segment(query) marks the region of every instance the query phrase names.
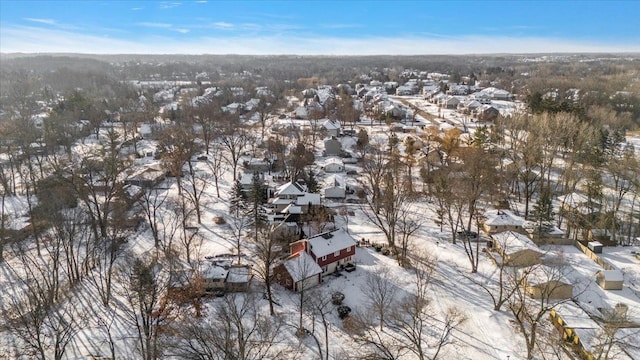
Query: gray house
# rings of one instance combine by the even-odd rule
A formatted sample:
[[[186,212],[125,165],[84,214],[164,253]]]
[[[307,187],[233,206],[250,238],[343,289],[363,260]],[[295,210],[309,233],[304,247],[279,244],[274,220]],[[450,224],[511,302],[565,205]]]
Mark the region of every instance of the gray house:
[[[324,143],[325,148],[324,153],[325,156],[337,156],[341,154],[342,150],[342,145],[341,143],[336,137],[332,136],[332,137],[325,140]]]

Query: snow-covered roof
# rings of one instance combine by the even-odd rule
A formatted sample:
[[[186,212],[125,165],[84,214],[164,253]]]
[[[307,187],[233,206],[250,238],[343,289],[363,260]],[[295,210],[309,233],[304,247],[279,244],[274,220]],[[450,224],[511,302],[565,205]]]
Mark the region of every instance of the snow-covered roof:
[[[344,165],[344,164],[343,160],[337,157],[330,157],[324,160],[324,166],[330,165],[331,164]]]
[[[292,255],[284,261],[283,265],[287,271],[290,275],[294,282],[298,282],[308,278],[322,273],[322,270],[319,266],[310,255],[303,251],[296,254]]]
[[[509,253],[513,253],[524,250],[532,250],[540,252],[539,248],[530,238],[525,235],[521,234],[511,231],[506,231],[491,235],[492,237],[505,252]]]
[[[301,207],[300,206],[293,203],[291,203],[281,211],[282,213],[291,214],[302,214],[303,212]]]
[[[323,183],[325,189],[326,188],[330,188],[334,187],[345,188],[346,184],[345,180],[343,176],[335,175],[331,175],[326,178]]]
[[[605,280],[606,281],[623,281],[624,275],[623,277],[623,272],[620,270],[602,270],[598,272],[601,273]]]
[[[308,239],[309,249],[316,257],[320,257],[328,255],[347,248],[351,246],[356,246],[356,242],[351,235],[342,228],[316,235]]]
[[[320,205],[320,194],[314,193],[306,193],[302,196],[299,196],[296,200],[296,204],[299,205],[309,205],[307,204],[316,205]]]
[[[508,210],[490,210],[485,213],[485,224],[491,226],[523,226],[524,219],[520,217],[515,215]]]
[[[246,283],[250,281],[251,276],[251,272],[249,266],[231,266],[228,271],[226,282],[229,283]]]
[[[203,278],[208,279],[225,279],[227,276],[228,270],[224,267],[214,263],[205,264],[201,270]]]
[[[566,278],[562,272],[560,268],[543,265],[537,265],[532,268],[528,269],[526,274],[527,278],[526,280],[528,284],[533,285],[542,285],[547,283],[551,281],[558,281],[567,284],[571,284],[571,281]]]
[[[296,182],[292,182],[290,181],[278,187],[275,193],[277,196],[284,195],[299,195],[299,196],[304,194],[306,190],[302,185]]]
[[[328,130],[339,130],[341,127],[340,121],[328,119],[323,123],[323,126]]]

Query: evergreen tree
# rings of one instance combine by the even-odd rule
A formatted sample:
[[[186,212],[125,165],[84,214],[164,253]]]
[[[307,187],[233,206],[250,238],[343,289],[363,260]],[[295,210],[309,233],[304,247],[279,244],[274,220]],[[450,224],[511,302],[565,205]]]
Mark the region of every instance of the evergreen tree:
[[[264,184],[262,177],[258,172],[254,172],[250,189],[247,195],[246,204],[246,214],[250,216],[253,222],[256,239],[257,239],[259,228],[266,222],[262,206],[267,201],[267,188]]]
[[[240,212],[245,212],[246,208],[246,203],[247,196],[243,190],[239,180],[236,180],[233,187],[232,186],[231,197],[229,203],[229,210],[231,214],[238,216]]]
[[[550,192],[548,188],[543,188],[541,192],[540,197],[537,202],[533,207],[533,213],[534,217],[538,223],[538,232],[541,232],[543,224],[548,223],[552,221],[555,215],[553,208],[551,196]]]
[[[308,189],[308,192],[313,193],[317,193],[319,190],[319,185],[315,176],[314,172],[311,170],[309,170],[306,181]]]

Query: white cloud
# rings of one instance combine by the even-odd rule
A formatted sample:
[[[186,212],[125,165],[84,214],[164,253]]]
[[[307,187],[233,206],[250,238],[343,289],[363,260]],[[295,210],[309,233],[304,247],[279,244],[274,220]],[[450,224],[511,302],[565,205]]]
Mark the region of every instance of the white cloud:
[[[378,37],[356,38],[283,36],[284,35],[262,36],[193,37],[149,36],[135,40],[108,38],[57,29],[47,29],[30,26],[5,26],[0,33],[0,52],[70,52],[103,54],[136,53],[158,54],[163,53],[188,54],[252,54],[256,55],[279,54],[324,55],[405,55],[428,54],[480,54],[513,53],[590,52],[640,52],[640,41],[635,43],[601,43],[547,38],[496,36],[463,36],[443,38],[424,37]],[[184,33],[185,29],[168,27],[173,31]],[[147,23],[153,26],[167,27],[162,23]]]
[[[56,25],[57,23],[56,21],[52,19],[38,18],[25,18],[23,19],[32,22],[34,22],[49,25]]]
[[[211,24],[214,27],[220,29],[230,29],[234,27],[234,25],[230,23],[226,22],[215,22]]]
[[[137,26],[147,27],[154,28],[163,28],[167,29],[172,27],[172,24],[166,23],[146,22],[139,22],[141,23],[136,23]]]
[[[172,30],[182,34],[186,34],[190,32],[190,30],[189,29],[181,28],[174,28],[176,29],[172,29]]]
[[[137,11],[142,10],[145,8],[141,7],[135,7],[130,9],[133,11]]]
[[[172,2],[162,1],[160,5],[160,9],[171,9],[182,5],[182,3],[178,2]]]

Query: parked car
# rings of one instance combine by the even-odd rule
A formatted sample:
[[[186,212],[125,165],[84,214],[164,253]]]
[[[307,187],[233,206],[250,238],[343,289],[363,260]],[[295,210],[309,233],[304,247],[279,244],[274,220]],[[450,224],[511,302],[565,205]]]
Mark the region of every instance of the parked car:
[[[457,234],[460,237],[467,237],[470,239],[477,239],[478,237],[478,233],[473,231],[463,230],[462,231],[458,231]]]

